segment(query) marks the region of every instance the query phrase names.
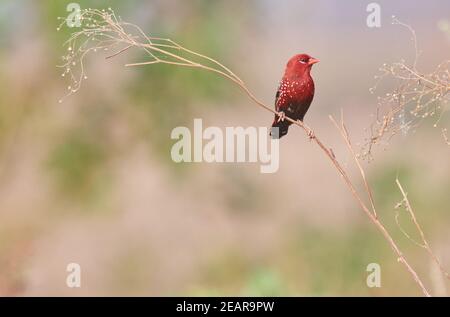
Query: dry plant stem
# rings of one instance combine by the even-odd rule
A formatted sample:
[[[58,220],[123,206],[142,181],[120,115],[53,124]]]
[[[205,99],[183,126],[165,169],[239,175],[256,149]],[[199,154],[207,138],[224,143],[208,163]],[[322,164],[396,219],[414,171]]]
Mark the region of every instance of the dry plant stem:
[[[338,125],[334,118],[330,114],[329,118],[340,132],[358,168],[364,184],[366,192],[368,196],[374,216],[377,217],[377,214],[374,202],[372,191],[367,180],[364,170],[359,160],[357,155],[352,146],[349,134],[344,122],[343,111],[341,108],[341,126]]]
[[[450,146],[450,140],[446,132],[448,131],[444,128],[440,131],[442,131],[442,135],[444,140],[446,144]]]
[[[96,22],[90,24],[91,28],[87,28],[80,32],[74,33],[68,42],[74,54],[70,54],[64,59],[67,63],[61,67],[68,67],[79,54],[80,63],[82,68],[82,59],[92,48],[83,47],[80,49],[72,48],[78,37],[95,35],[114,42],[109,45],[120,44],[126,46],[109,57],[114,57],[134,47],[142,49],[153,59],[149,61],[140,63],[125,64],[129,67],[134,66],[160,64],[167,64],[176,66],[202,69],[219,75],[231,81],[240,87],[251,100],[260,107],[276,115],[282,115],[258,99],[240,78],[224,65],[209,57],[185,48],[169,39],[159,38],[146,36],[139,27],[132,24],[119,21],[115,16],[112,10],[108,12],[93,9],[84,11],[83,15],[90,21]],[[396,255],[399,262],[403,264],[425,296],[430,296],[430,294],[415,271],[408,262],[387,230],[377,217],[372,195],[363,170],[355,155],[357,165],[362,176],[371,205],[371,210],[367,207],[348,174],[336,158],[331,148],[325,146],[307,125],[286,116],[286,120],[303,129],[308,137],[313,140],[335,167],[358,204],[387,241]],[[213,64],[212,66],[207,65],[176,54],[172,50],[189,54],[205,62]],[[342,131],[350,150],[354,153],[348,137],[348,133],[342,122]],[[124,26],[132,28],[139,35],[134,35],[125,31]],[[81,82],[76,82],[77,86],[69,94],[78,91]],[[75,78],[70,70],[71,78]],[[105,40],[101,41],[103,46]]]
[[[371,160],[372,154],[372,149],[375,144],[382,144],[387,145],[392,137],[399,132],[406,134],[410,130],[418,127],[425,118],[437,116],[433,127],[437,127],[444,114],[448,109],[450,102],[450,71],[449,73],[450,60],[445,60],[436,67],[433,71],[425,73],[418,69],[418,63],[420,55],[416,34],[413,28],[394,17],[393,23],[406,28],[411,36],[414,48],[414,58],[409,66],[404,59],[396,62],[385,64],[380,68],[381,74],[375,77],[378,79],[374,87],[369,90],[373,92],[382,81],[391,81],[395,88],[391,91],[387,92],[384,97],[378,97],[379,99],[375,122],[371,125],[370,134],[365,143],[362,149],[363,156]]]
[[[362,209],[374,224],[381,232],[390,245],[394,252],[397,256],[399,261],[405,266],[407,270],[412,276],[415,282],[418,284],[425,296],[429,297],[431,296],[416,272],[411,266],[385,227],[377,217],[376,210],[373,201],[370,187],[366,179],[364,171],[355,153],[351,144],[348,132],[346,128],[342,116],[341,128],[337,123],[334,118],[330,116],[331,121],[335,124],[336,128],[340,131],[359,169],[361,175],[363,179],[368,196],[373,208],[372,213],[370,210],[365,204],[352,183],[347,174],[336,159],[331,159],[345,181],[352,194]]]
[[[406,235],[409,239],[413,241],[418,245],[426,250],[430,256],[439,268],[442,274],[448,279],[450,279],[450,274],[445,270],[440,261],[434,253],[430,246],[420,225],[416,218],[415,214],[408,198],[407,194],[398,178],[397,177],[396,183],[403,197],[403,203],[407,212],[408,212],[415,226],[421,237],[422,243],[418,243],[413,240]]]

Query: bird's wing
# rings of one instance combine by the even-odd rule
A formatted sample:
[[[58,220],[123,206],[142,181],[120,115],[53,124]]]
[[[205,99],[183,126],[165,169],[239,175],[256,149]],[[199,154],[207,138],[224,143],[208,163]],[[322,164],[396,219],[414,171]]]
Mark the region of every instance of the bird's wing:
[[[281,91],[281,84],[282,86],[281,82],[277,90],[275,98],[275,109],[277,112],[280,111],[279,103],[279,99]]]
[[[282,111],[288,113],[285,111],[289,111],[290,103],[291,102],[289,98],[287,98],[286,90],[288,86],[289,82],[287,81],[283,78],[280,84],[276,94],[275,106],[275,110],[278,112]]]

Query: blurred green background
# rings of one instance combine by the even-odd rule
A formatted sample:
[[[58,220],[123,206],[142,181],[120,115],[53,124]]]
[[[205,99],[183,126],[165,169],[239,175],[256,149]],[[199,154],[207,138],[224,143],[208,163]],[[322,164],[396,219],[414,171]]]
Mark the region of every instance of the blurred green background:
[[[193,118],[202,118],[205,126],[269,126],[273,116],[257,108],[232,84],[207,72],[156,65],[130,69],[122,66],[127,62],[141,61],[138,54],[128,53],[106,62],[102,54],[88,57],[86,71],[89,78],[78,93],[58,103],[67,90],[58,66],[65,51],[62,45],[72,30],[65,28],[57,32],[58,16],[65,16],[68,1],[1,1],[0,6],[0,296],[57,295],[68,296],[93,295],[244,295],[371,296],[422,295],[407,272],[396,260],[388,244],[357,207],[335,170],[299,129],[292,129],[280,146],[280,170],[274,174],[260,174],[258,164],[175,164],[170,157],[170,131],[178,125],[193,126]],[[322,60],[313,71],[317,93],[306,120],[349,169],[354,168],[343,143],[327,117],[344,109],[353,139],[362,142],[376,108],[376,97],[368,91],[381,64],[402,58],[409,59],[415,54],[407,31],[390,23],[392,14],[415,28],[422,52],[419,66],[425,72],[449,57],[450,38],[442,30],[449,19],[449,1],[433,1],[433,5],[420,1],[378,1],[382,10],[382,28],[371,29],[366,26],[368,1],[351,2],[319,1],[209,1],[203,0],[107,1],[77,1],[82,8],[113,8],[124,20],[137,24],[150,35],[172,38],[190,48],[213,57],[235,70],[261,99],[271,105],[286,61],[296,53],[305,52]],[[396,136],[385,150],[379,148],[374,161],[367,165],[379,213],[405,253],[434,295],[448,296],[449,283],[443,279],[424,250],[407,240],[396,227],[394,206],[402,199],[394,181],[399,174],[431,244],[446,267],[450,269],[450,174],[449,151],[440,134],[440,126],[450,126],[448,115],[444,115],[438,128],[433,128],[434,117],[412,133]],[[82,288],[66,287],[66,266],[73,261],[82,267]],[[366,287],[366,266],[373,262],[381,264],[381,288]],[[414,235],[405,212],[400,211],[402,225]]]

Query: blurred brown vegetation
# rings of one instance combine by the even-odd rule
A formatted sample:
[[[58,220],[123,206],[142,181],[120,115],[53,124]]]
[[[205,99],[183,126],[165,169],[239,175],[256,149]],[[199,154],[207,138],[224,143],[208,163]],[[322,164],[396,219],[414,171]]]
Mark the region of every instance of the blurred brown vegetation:
[[[56,31],[57,17],[65,15],[66,1],[23,1],[2,1],[0,5],[0,295],[334,295],[421,295],[407,273],[397,262],[386,243],[357,208],[333,168],[297,128],[281,141],[280,168],[277,174],[261,175],[256,164],[174,164],[170,157],[170,130],[179,125],[192,126],[192,118],[203,118],[205,125],[224,126],[269,126],[272,116],[253,106],[233,85],[209,73],[159,65],[126,70],[122,64],[140,56],[136,51],[106,62],[103,54],[91,55],[86,66],[88,78],[80,92],[58,104],[67,87],[56,66],[64,53],[62,45],[71,30]],[[112,7],[127,20],[156,35],[173,38],[232,67],[266,103],[271,103],[286,60],[296,52],[308,52],[322,60],[313,73],[318,91],[306,120],[344,162],[352,162],[328,116],[344,109],[350,133],[362,143],[377,101],[368,90],[381,63],[413,56],[407,32],[388,23],[391,12],[415,27],[422,49],[421,68],[430,69],[448,57],[450,39],[441,31],[449,3],[437,0],[434,7],[416,0],[414,7],[404,2],[379,1],[386,16],[380,29],[367,29],[365,4],[294,1],[224,1],[83,1],[78,1],[81,6]],[[397,241],[435,295],[447,295],[448,282],[443,280],[424,251],[408,241],[396,227],[394,207],[402,198],[394,182],[397,174],[408,189],[410,200],[430,242],[446,267],[450,267],[450,196],[449,149],[432,119],[406,135],[397,135],[386,148],[377,148],[374,161],[367,166],[380,216],[387,222]],[[66,286],[66,264],[77,261],[82,267],[82,288],[72,290]],[[373,261],[382,267],[382,288],[372,290],[366,286],[366,266]],[[412,230],[405,212],[401,217],[403,228]],[[448,114],[439,124],[450,127]]]

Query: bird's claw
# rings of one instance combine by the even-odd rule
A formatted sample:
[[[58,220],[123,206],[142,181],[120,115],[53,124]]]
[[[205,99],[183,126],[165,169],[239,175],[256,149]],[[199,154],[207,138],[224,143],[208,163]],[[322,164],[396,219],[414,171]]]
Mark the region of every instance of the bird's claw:
[[[283,122],[285,120],[286,116],[286,114],[282,111],[281,110],[278,114],[278,118],[277,122],[281,122],[279,121]]]
[[[311,140],[315,138],[315,136],[314,131],[305,125],[304,126],[303,121],[299,120],[296,121],[301,124],[302,127],[306,130],[308,138]]]

